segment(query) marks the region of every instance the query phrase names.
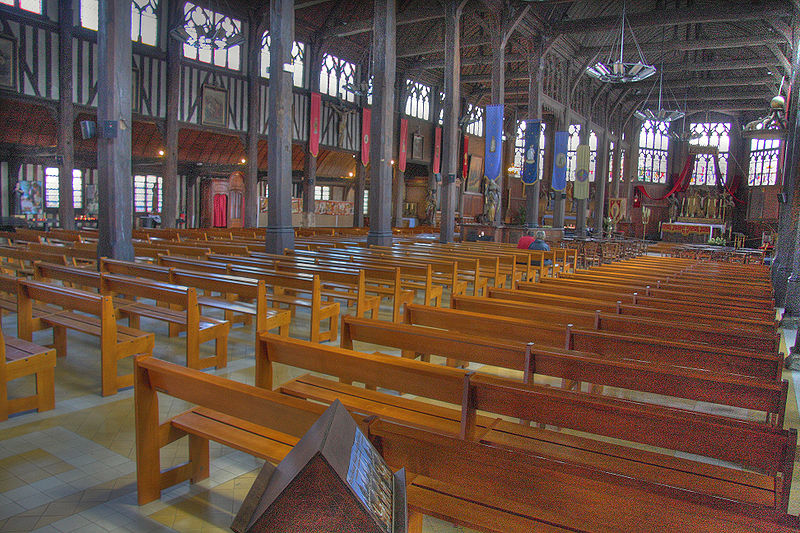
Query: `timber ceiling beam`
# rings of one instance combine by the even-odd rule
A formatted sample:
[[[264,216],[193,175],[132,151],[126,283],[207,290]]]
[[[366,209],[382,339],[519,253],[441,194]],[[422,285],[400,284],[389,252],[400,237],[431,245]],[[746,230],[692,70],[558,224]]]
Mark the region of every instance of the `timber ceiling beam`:
[[[405,25],[444,18],[444,10],[440,7],[425,7],[410,9],[397,14],[396,22],[396,26]],[[325,32],[325,37],[345,37],[373,31],[373,18],[349,22],[345,22],[330,28]]]
[[[667,10],[655,10],[646,12],[628,13],[627,18],[632,28],[653,27],[665,27],[683,24],[696,23],[735,22],[758,19],[768,19],[790,14],[792,8],[782,2],[773,2],[766,2],[761,5],[752,4],[746,5],[720,5],[718,9],[698,8]],[[552,23],[550,29],[553,33],[566,34],[576,34],[605,31],[611,31],[619,26],[620,15],[601,17],[592,17]]]
[[[444,52],[444,46],[443,42],[424,42],[412,47],[399,49],[396,55],[398,59]],[[472,48],[491,44],[489,38],[480,37],[478,38],[464,39],[461,43],[461,49],[468,48]],[[443,68],[443,60],[433,62],[441,65],[437,68]],[[424,68],[433,68],[426,64]]]
[[[690,64],[679,63],[677,64],[666,64],[663,70],[665,73],[670,72],[700,72],[711,71],[740,70],[762,68],[774,68],[776,65],[776,59],[759,58],[754,59],[721,61],[713,61]]]
[[[747,37],[736,37],[692,40],[688,41],[679,41],[640,43],[641,51],[646,54],[676,51],[680,52],[755,47],[785,42],[784,38],[777,36],[764,36],[758,37],[751,36]],[[578,54],[584,57],[609,50],[608,46],[601,47],[582,47]]]

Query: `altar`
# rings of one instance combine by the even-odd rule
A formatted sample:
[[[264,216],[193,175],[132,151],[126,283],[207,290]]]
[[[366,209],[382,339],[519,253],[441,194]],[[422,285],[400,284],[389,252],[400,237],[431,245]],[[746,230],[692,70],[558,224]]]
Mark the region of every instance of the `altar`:
[[[725,236],[727,229],[727,224],[723,223],[693,222],[665,222],[661,224],[661,239],[664,241],[686,243],[706,243],[713,237]]]

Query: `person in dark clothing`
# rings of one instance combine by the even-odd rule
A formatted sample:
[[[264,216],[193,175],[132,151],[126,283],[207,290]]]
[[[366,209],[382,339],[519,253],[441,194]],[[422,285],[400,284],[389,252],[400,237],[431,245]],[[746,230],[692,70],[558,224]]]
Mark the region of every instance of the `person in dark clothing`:
[[[550,247],[545,241],[545,232],[540,230],[535,233],[535,240],[527,247],[531,250],[550,251]],[[548,259],[544,261],[544,266],[548,266],[552,265],[552,261]],[[539,266],[539,261],[532,261],[531,265]]]

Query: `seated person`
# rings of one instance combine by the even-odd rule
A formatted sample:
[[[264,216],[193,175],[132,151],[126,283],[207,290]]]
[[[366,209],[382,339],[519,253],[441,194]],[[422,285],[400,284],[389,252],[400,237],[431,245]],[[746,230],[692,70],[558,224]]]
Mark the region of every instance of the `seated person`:
[[[546,251],[550,251],[550,247],[544,240],[546,235],[544,231],[538,230],[535,235],[535,239],[528,245],[528,249],[533,250]],[[544,265],[548,266],[552,265],[552,260],[546,259]],[[539,266],[539,261],[532,261],[531,265]]]

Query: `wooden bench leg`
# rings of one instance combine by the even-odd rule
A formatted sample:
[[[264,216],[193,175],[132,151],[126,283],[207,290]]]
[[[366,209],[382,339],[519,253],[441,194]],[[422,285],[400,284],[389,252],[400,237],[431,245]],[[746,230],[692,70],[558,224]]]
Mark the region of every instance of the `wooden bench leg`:
[[[38,412],[54,409],[55,404],[54,393],[54,367],[41,369],[37,372],[35,377],[36,381],[37,409]]]
[[[218,337],[215,342],[216,364],[216,368],[219,369],[223,368],[227,366],[228,342],[227,331],[225,334]]]
[[[0,421],[4,421],[8,419],[9,413],[8,397],[7,384],[7,378],[5,374],[5,370],[3,368],[0,372]]]
[[[193,434],[189,434],[189,459],[192,466],[191,483],[196,483],[209,477],[209,440]]]
[[[66,357],[67,353],[67,331],[65,327],[61,326],[53,326],[53,346],[56,350],[57,357]]]

